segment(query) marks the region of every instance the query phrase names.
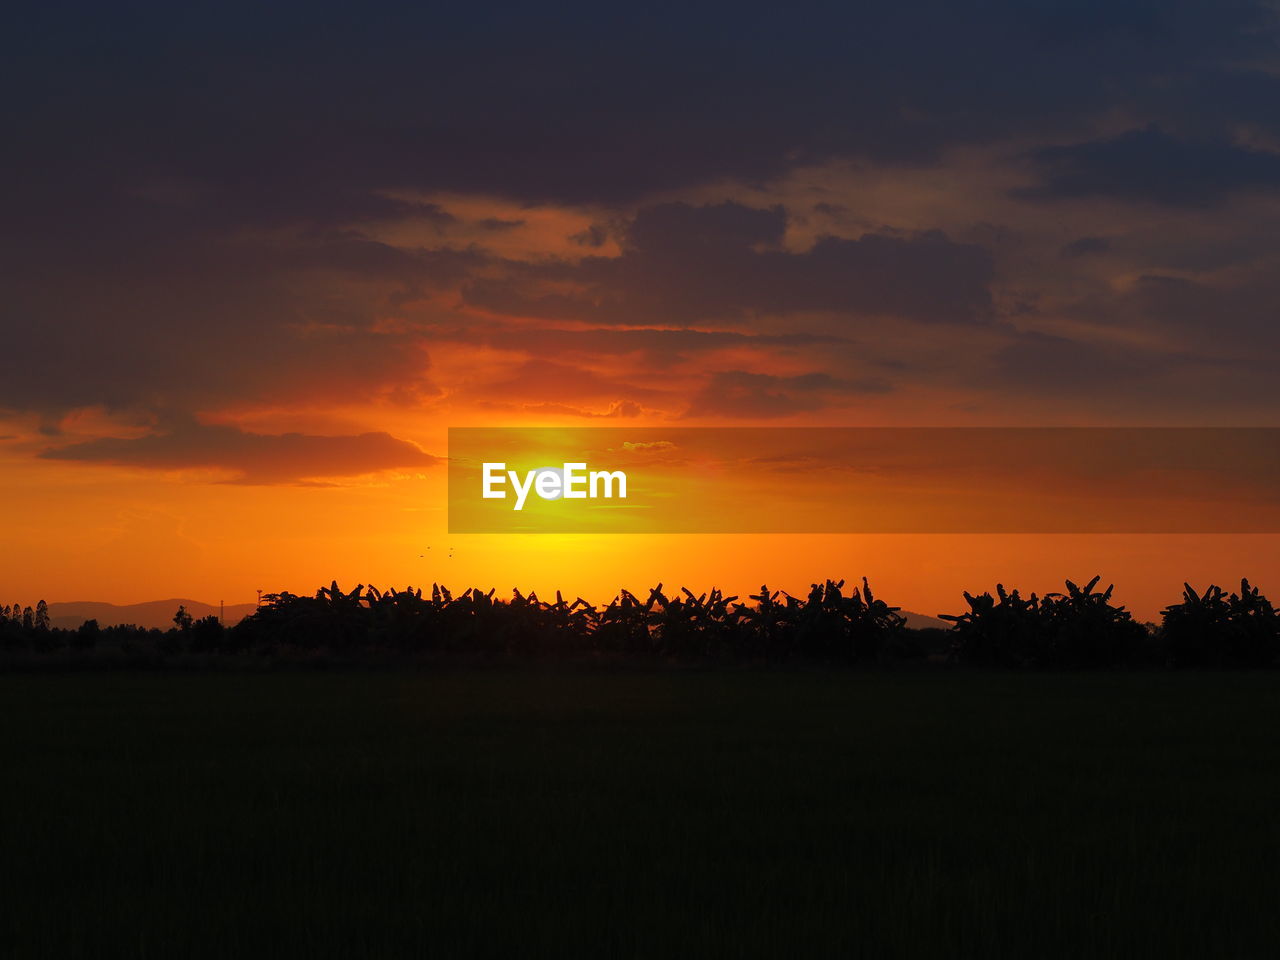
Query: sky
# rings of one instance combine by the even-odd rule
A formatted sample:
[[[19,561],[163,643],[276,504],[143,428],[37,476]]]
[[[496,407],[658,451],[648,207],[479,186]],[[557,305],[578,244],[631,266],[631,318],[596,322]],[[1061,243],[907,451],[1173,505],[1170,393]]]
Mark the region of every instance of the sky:
[[[960,591],[1006,583],[1040,591],[1100,573],[1142,617],[1177,599],[1183,581],[1280,580],[1280,537],[1265,536],[449,535],[446,525],[447,428],[463,426],[1277,426],[1280,280],[1280,16],[1274,3],[1066,2],[960,4],[917,1],[856,4],[482,5],[41,4],[10,8],[2,36],[6,129],[0,184],[5,370],[0,376],[0,588],[9,600],[253,599],[256,589],[307,592],[335,577],[345,583],[561,588],[597,599],[658,582],[803,590],[816,578],[869,576],[890,601],[927,614],[957,609]]]

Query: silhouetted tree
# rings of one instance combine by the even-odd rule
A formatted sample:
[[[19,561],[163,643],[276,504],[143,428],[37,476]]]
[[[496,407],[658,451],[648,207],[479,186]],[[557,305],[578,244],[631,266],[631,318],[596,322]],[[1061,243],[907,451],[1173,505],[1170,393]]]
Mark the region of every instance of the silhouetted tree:
[[[1043,659],[1044,635],[1039,599],[1034,593],[1025,600],[1016,589],[1008,593],[1002,583],[996,585],[997,598],[986,592],[976,597],[965,591],[963,595],[970,608],[968,612],[959,615],[941,614],[939,618],[953,622],[954,637],[951,655],[958,662],[980,666],[1019,666],[1038,662]]]
[[[1088,667],[1110,666],[1132,661],[1145,639],[1145,631],[1124,607],[1112,603],[1113,585],[1100,592],[1094,591],[1100,579],[1096,576],[1082,588],[1068,580],[1065,593],[1051,593],[1040,599],[1035,593],[1024,599],[1017,590],[1009,592],[997,584],[998,601],[987,592],[978,597],[964,593],[971,611],[959,616],[941,615],[955,624],[953,654],[958,661],[978,665],[1019,666]]]
[[[1067,593],[1048,593],[1041,603],[1041,613],[1045,620],[1048,640],[1045,664],[1063,667],[1105,667],[1132,662],[1146,638],[1146,631],[1123,606],[1112,603],[1114,583],[1101,592],[1094,591],[1101,577],[1095,576],[1083,589],[1070,581],[1066,581]]]
[[[189,625],[189,632],[192,650],[198,652],[216,652],[221,646],[221,642],[224,632],[222,624],[216,615],[209,615]]]
[[[73,631],[52,628],[47,606],[0,608],[0,649],[45,652],[66,646],[82,650],[106,642],[130,657],[168,656],[186,649],[206,653],[314,651],[501,656],[578,656],[615,655],[701,660],[725,658],[867,663],[920,655],[946,638],[954,661],[972,665],[1094,668],[1141,662],[1197,666],[1257,667],[1272,664],[1280,653],[1280,616],[1259,590],[1243,580],[1238,595],[1212,586],[1201,595],[1187,584],[1182,602],[1164,609],[1161,628],[1138,624],[1096,577],[1082,587],[1068,580],[1064,592],[1025,597],[998,584],[994,594],[964,595],[970,610],[960,615],[941,615],[955,626],[933,638],[907,629],[900,611],[874,596],[867,581],[846,594],[844,580],[815,583],[803,598],[765,587],[743,601],[716,588],[699,594],[685,587],[669,594],[660,583],[643,600],[624,589],[603,608],[556,593],[550,601],[514,589],[508,600],[474,587],[457,594],[436,583],[430,590],[357,586],[345,591],[335,582],[310,596],[267,593],[255,614],[228,630],[212,615],[196,622],[181,605],[168,632],[122,625],[102,629],[92,619]]]
[[[1269,600],[1242,578],[1240,593],[1229,594],[1213,584],[1201,595],[1188,584],[1184,584],[1183,602],[1169,606],[1163,612],[1162,636],[1169,661],[1176,666],[1256,667],[1273,664],[1280,648],[1280,619]]]
[[[101,635],[101,630],[97,619],[88,619],[82,623],[73,635],[72,645],[81,649],[90,649],[96,645]]]

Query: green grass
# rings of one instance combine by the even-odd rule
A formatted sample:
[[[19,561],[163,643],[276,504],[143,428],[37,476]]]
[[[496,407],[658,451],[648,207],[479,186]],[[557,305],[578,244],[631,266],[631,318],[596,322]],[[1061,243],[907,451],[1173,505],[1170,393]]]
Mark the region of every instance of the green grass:
[[[523,956],[685,956],[1262,957],[1280,952],[1280,680],[1274,675],[1038,675],[778,672],[563,673],[473,671],[456,673],[80,674],[0,676],[0,957]]]

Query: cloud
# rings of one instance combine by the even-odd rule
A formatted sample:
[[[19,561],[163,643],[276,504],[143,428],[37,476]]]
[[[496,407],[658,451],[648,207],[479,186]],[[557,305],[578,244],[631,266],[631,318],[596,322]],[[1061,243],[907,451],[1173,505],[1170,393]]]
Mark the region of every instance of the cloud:
[[[1106,253],[1111,249],[1111,240],[1105,237],[1083,236],[1063,246],[1059,252],[1060,256],[1064,259],[1072,259]]]
[[[526,221],[522,219],[506,219],[494,217],[489,217],[476,221],[477,225],[485,230],[498,232],[510,230],[526,225]]]
[[[594,248],[600,248],[607,242],[609,234],[607,228],[600,224],[592,224],[584,230],[574,234],[569,239],[577,245]]]
[[[990,392],[1005,405],[1016,395],[1015,408],[1028,415],[1039,409],[1055,420],[1067,412],[1073,418],[1101,418],[1110,422],[1179,425],[1266,424],[1275,420],[1275,392],[1272,353],[1229,333],[1210,343],[1175,337],[1153,342],[1116,341],[1083,335],[1063,336],[1029,330],[1020,332],[987,359],[973,364],[968,385]]]
[[[887,316],[925,322],[972,323],[988,320],[992,309],[990,286],[994,269],[990,252],[976,245],[954,242],[938,231],[905,235],[872,232],[854,240],[824,235],[807,251],[796,253],[781,248],[788,217],[781,207],[762,209],[726,202],[705,207],[673,202],[642,208],[622,231],[623,253],[617,257],[587,257],[576,263],[513,264],[508,279],[477,279],[463,289],[468,304],[507,315],[645,325],[659,322],[685,325],[715,320],[747,320],[754,316],[820,311],[863,316]]]
[[[822,373],[811,373],[794,376],[780,376],[742,371],[727,371],[714,374],[693,398],[686,416],[724,416],[748,419],[768,419],[815,411],[855,396],[888,392],[893,388],[887,381],[871,378],[856,380],[844,380]]]
[[[190,421],[170,431],[134,439],[101,438],[45,450],[39,455],[45,459],[128,466],[167,471],[199,469],[232,472],[235,482],[245,484],[289,484],[322,478],[355,476],[392,469],[423,469],[441,462],[413,444],[382,432],[335,436],[325,436],[290,433],[275,435],[248,433],[232,426],[198,424]]]
[[[634,418],[640,416],[645,410],[640,404],[629,400],[614,401],[603,412],[557,403],[531,403],[521,405],[521,409],[528,413],[580,417],[590,419],[611,419]]]
[[[972,11],[941,0],[918,0],[910,4],[841,5],[798,3],[784,11],[715,2],[680,11],[676,30],[669,9],[569,2],[550,16],[535,8],[507,7],[497,21],[485,9],[376,5],[376,15],[331,10],[303,22],[291,4],[268,10],[221,5],[179,17],[159,9],[124,20],[87,4],[70,16],[32,10],[8,57],[15,77],[30,77],[14,110],[13,142],[23,148],[23,167],[64,177],[74,149],[91,140],[100,177],[157,170],[261,198],[266,216],[297,207],[337,209],[394,187],[506,194],[528,200],[625,203],[649,193],[729,178],[760,183],[793,167],[834,157],[921,162],[958,143],[986,142],[1058,123],[1068,128],[1113,106],[1172,112],[1196,81],[1228,65],[1261,75],[1272,57],[1274,13],[1262,2],[1171,0],[1165,3],[992,4]],[[1252,119],[1270,113],[1267,103],[1245,97],[1234,107]],[[102,39],[91,62],[82,55],[89,38]]]
[[[520,364],[514,371],[489,381],[473,383],[466,394],[473,399],[488,403],[495,401],[565,404],[581,408],[584,403],[620,404],[663,396],[663,390],[630,382],[584,367],[537,357]],[[619,410],[632,408],[619,405]]]
[[[1031,155],[1041,181],[1037,185],[1016,192],[1018,196],[1043,200],[1064,200],[1093,197],[1176,207],[1202,207],[1220,203],[1233,194],[1280,188],[1280,154],[1237,145],[1226,139],[1184,139],[1154,128],[1129,132],[1115,138],[1042,148]]]
[[[1261,261],[1249,271],[1236,271],[1226,279],[1200,279],[1154,274],[1142,275],[1118,307],[1122,314],[1134,315],[1144,326],[1153,327],[1204,354],[1235,358],[1245,364],[1274,367],[1275,350],[1280,346],[1280,327],[1276,320],[1276,305],[1280,300],[1280,275],[1274,261]]]
[[[994,382],[1020,389],[1049,394],[1065,394],[1102,390],[1115,394],[1129,393],[1165,366],[1153,354],[1114,344],[1091,342],[1033,331],[1025,331],[1017,334],[1005,345],[995,352]]]
[[[869,353],[911,357],[895,385],[954,369],[990,371],[993,351],[1051,369],[1043,384],[1030,374],[1014,389],[1063,396],[1098,380],[1054,376],[1087,336],[1005,345],[996,318],[1025,302],[1056,336],[1077,322],[1142,336],[1174,329],[1209,341],[1220,322],[1272,344],[1274,289],[1245,271],[1274,270],[1276,221],[1263,203],[1243,213],[1222,201],[1275,190],[1280,79],[1275,5],[1246,0],[1026,5],[1005,0],[978,11],[940,0],[903,4],[790,6],[784,11],[715,4],[682,10],[677,31],[665,9],[576,3],[557,11],[403,8],[302,17],[285,8],[156,9],[132,19],[100,5],[31,11],[1,60],[11,89],[0,245],[6,266],[6,374],[0,378],[0,410],[31,412],[51,430],[68,411],[90,406],[168,418],[264,406],[355,406],[385,398],[414,404],[449,391],[463,402],[531,405],[570,417],[687,406],[726,410],[732,396],[765,417],[853,398]],[[491,377],[498,397],[431,365],[447,338],[561,363]],[[479,228],[503,249],[528,235],[573,257],[506,261],[472,245]],[[1172,236],[1127,201],[1193,210]],[[1036,182],[1008,203],[1008,157],[1022,156]],[[822,368],[830,383],[745,373]],[[1223,275],[1141,281],[1125,294],[1130,277],[1216,271]],[[561,225],[549,240],[538,204],[557,205]],[[906,223],[839,238],[814,232]],[[1131,347],[1133,358],[1167,356],[1162,347]],[[1114,137],[1117,116],[1136,129]]]
[[[662,369],[718,351],[749,351],[765,356],[806,349],[820,351],[852,343],[849,338],[832,334],[801,331],[772,334],[721,330],[667,329],[648,327],[534,327],[498,321],[492,325],[473,324],[436,335],[436,339],[478,344],[501,350],[520,350],[539,356],[609,358],[626,357],[629,363]]]
[[[164,215],[125,216],[115,236],[89,222],[62,243],[42,247],[36,240],[15,246],[8,259],[11,273],[6,289],[6,348],[28,359],[0,379],[0,409],[35,411],[53,418],[86,405],[174,413],[265,403],[350,402],[393,391],[432,395],[424,337],[412,328],[382,324],[406,300],[436,295],[486,261],[478,251],[420,250],[395,247],[349,231],[291,232],[279,235],[192,234]]]

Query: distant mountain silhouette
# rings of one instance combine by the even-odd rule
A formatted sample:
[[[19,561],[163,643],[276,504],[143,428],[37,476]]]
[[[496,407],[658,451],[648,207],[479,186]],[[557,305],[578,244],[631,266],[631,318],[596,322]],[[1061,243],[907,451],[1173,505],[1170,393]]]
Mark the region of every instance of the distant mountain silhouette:
[[[65,629],[75,629],[88,619],[96,619],[101,627],[124,624],[130,624],[148,628],[168,629],[174,626],[173,616],[181,604],[194,619],[220,614],[218,606],[184,598],[173,598],[126,605],[92,601],[54,602],[48,605],[52,626]],[[228,628],[256,610],[256,603],[226,604],[224,612],[224,622]]]
[[[951,630],[952,624],[938,618],[909,611],[903,610],[899,614],[905,618],[907,629],[934,629]]]
[[[48,605],[52,626],[64,629],[76,629],[87,619],[96,619],[101,627],[123,624],[130,624],[146,628],[168,629],[174,626],[173,617],[180,604],[195,619],[220,613],[217,606],[190,599],[174,598],[126,605],[94,601],[53,602]],[[936,618],[908,611],[901,611],[907,627],[913,629],[935,628],[949,631],[951,624]],[[256,609],[256,603],[226,604],[223,621],[227,627],[233,626]]]

